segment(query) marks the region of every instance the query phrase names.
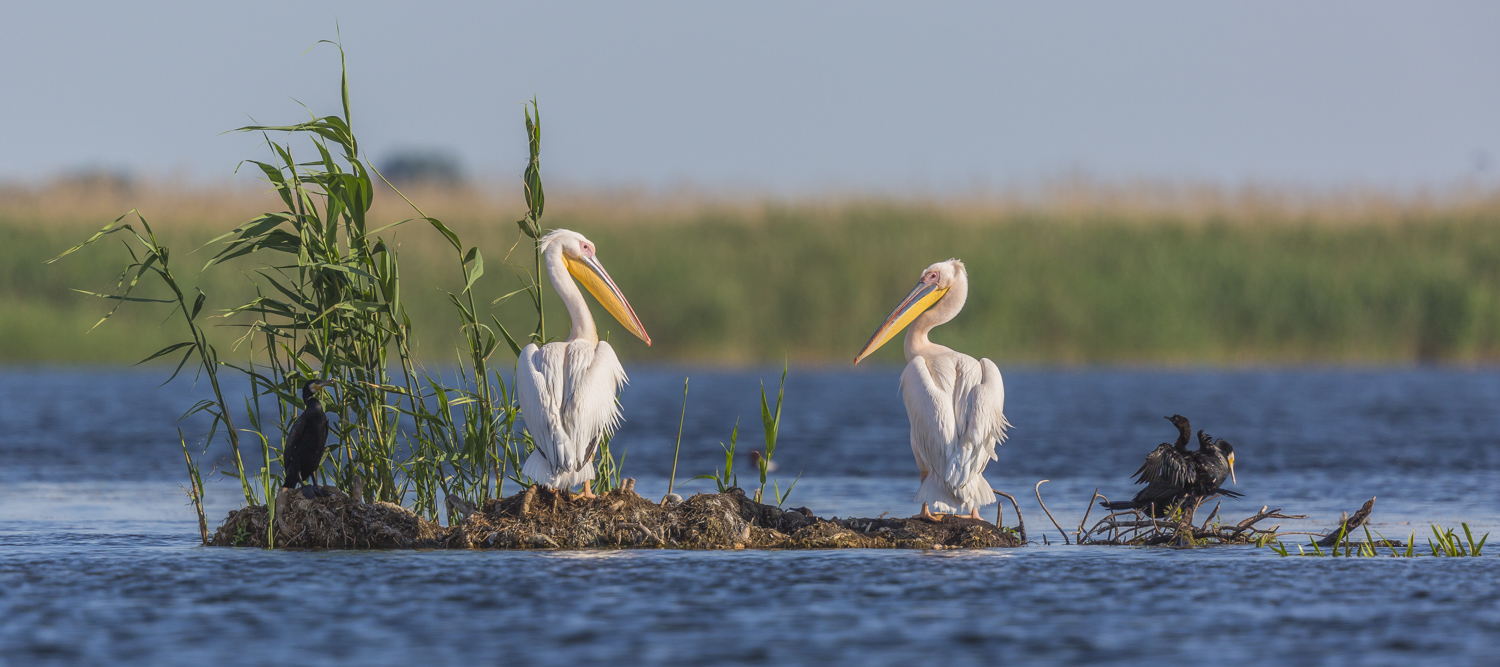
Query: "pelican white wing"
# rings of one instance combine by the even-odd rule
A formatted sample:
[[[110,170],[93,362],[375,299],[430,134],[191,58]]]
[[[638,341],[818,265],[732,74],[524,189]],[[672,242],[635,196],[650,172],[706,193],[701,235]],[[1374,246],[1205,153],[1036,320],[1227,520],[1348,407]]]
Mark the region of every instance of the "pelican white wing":
[[[1008,424],[1004,416],[1004,387],[998,368],[988,359],[981,360],[946,349],[944,354],[912,357],[902,376],[902,392],[911,425],[911,445],[923,478],[915,500],[920,503],[930,503],[937,511],[950,512],[981,507],[994,502],[996,497],[982,475],[988,462],[996,459],[995,447],[1003,442]]]
[[[565,488],[594,478],[593,457],[600,438],[614,431],[621,418],[615,396],[628,379],[614,352],[607,342],[576,341],[550,343],[540,348],[532,344],[523,349],[519,358],[516,377],[518,400],[536,448],[523,466],[523,474],[548,487]]]

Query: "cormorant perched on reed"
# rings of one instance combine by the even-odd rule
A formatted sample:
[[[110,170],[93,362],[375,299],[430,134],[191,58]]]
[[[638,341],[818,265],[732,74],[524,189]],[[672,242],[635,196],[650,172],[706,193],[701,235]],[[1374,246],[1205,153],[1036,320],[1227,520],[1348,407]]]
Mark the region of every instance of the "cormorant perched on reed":
[[[1234,480],[1234,453],[1232,444],[1225,440],[1212,438],[1200,429],[1198,433],[1199,449],[1190,452],[1186,447],[1191,429],[1188,419],[1178,414],[1166,418],[1179,429],[1179,438],[1172,444],[1163,443],[1152,451],[1135,474],[1136,483],[1148,485],[1128,501],[1102,502],[1103,507],[1113,510],[1145,509],[1154,517],[1163,517],[1175,506],[1188,504],[1218,494],[1233,498],[1243,495],[1220,487],[1226,479]]]
[[[311,380],[304,383],[301,394],[306,407],[295,421],[288,435],[283,453],[284,489],[296,488],[304,482],[313,481],[313,488],[302,487],[303,495],[311,499],[320,493],[316,478],[326,447],[329,429],[329,423],[316,393],[332,384],[332,380]]]

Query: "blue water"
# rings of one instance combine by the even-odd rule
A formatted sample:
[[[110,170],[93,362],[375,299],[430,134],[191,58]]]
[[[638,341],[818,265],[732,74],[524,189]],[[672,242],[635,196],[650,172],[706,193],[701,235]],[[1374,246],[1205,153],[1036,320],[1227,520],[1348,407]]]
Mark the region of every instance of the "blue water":
[[[1074,530],[1094,489],[1116,498],[1133,493],[1128,477],[1148,449],[1173,434],[1163,415],[1178,412],[1236,445],[1239,499],[1220,511],[1234,520],[1267,505],[1311,516],[1286,530],[1323,530],[1371,496],[1378,496],[1372,528],[1399,540],[1435,521],[1500,533],[1500,372],[1432,369],[1219,371],[1009,370],[1007,414],[1016,427],[987,474],[993,485],[1020,498],[1030,537],[1050,542],[1007,551],[842,552],[296,553],[197,547],[196,521],[180,489],[182,466],[174,418],[202,392],[182,382],[154,390],[160,374],[109,369],[0,369],[0,663],[298,663],[526,662],[539,664],[722,663],[1054,663],[1495,664],[1500,648],[1500,544],[1479,559],[1298,559],[1248,547],[1182,550],[1063,546],[1031,493],[1039,479],[1048,506],[1067,530]],[[827,515],[909,514],[916,480],[896,383],[897,368],[854,372],[792,369],[778,460],[783,483],[805,471],[789,502]],[[759,381],[774,385],[779,371],[729,372],[637,368],[623,400],[628,422],[615,441],[647,495],[664,492],[681,406],[682,377],[693,376],[678,479],[713,470],[737,415],[743,448],[759,442]],[[236,484],[223,478],[210,484],[210,515],[215,521],[235,505]]]

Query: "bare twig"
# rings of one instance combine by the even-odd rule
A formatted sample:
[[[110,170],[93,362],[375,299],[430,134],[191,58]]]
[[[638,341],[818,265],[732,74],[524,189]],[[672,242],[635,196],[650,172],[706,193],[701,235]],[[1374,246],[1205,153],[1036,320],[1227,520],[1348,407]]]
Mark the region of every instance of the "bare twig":
[[[1234,544],[1257,543],[1282,535],[1313,535],[1324,539],[1320,546],[1330,546],[1342,535],[1346,537],[1366,522],[1373,507],[1373,498],[1352,516],[1346,515],[1335,530],[1329,533],[1295,532],[1280,532],[1284,522],[1263,529],[1258,525],[1266,519],[1306,519],[1307,515],[1285,515],[1280,508],[1261,507],[1259,511],[1236,523],[1228,521],[1221,515],[1222,501],[1216,503],[1205,519],[1199,525],[1191,516],[1215,496],[1209,496],[1189,506],[1180,506],[1169,516],[1160,518],[1151,516],[1153,508],[1143,511],[1139,509],[1112,511],[1092,524],[1088,523],[1092,513],[1087,510],[1075,533],[1079,544],[1106,545],[1187,546],[1202,543]],[[1062,529],[1041,498],[1039,486],[1049,480],[1043,480],[1036,485],[1037,500],[1062,534]],[[1096,490],[1090,500],[1090,505],[1104,497]],[[1385,542],[1375,541],[1378,547]],[[1065,543],[1069,537],[1064,533]]]
[[[1217,502],[1213,510],[1210,515],[1206,518],[1202,525],[1202,528],[1207,529],[1209,525],[1212,521],[1218,514],[1222,502]]]
[[[1067,535],[1055,518],[1053,517],[1043,501],[1040,494],[1040,485],[1051,480],[1041,480],[1036,485],[1034,490],[1037,498],[1042,508],[1059,532],[1064,538],[1066,544],[1071,544]]]
[[[998,490],[992,489],[997,495],[1002,496],[1010,501],[1018,516],[1018,531],[1020,540],[1024,544],[1027,540],[1023,516],[1018,504],[1013,496]],[[1001,527],[999,521],[1000,516],[997,509],[997,527]]]
[[[1095,525],[1088,530],[1086,534],[1090,536],[1100,532],[1104,529],[1108,529],[1111,533],[1111,541],[1119,529],[1118,516],[1135,515],[1135,512],[1127,510],[1112,512],[1098,521]],[[1101,493],[1099,497],[1104,498]]]
[[[1260,511],[1256,514],[1242,521],[1229,531],[1229,539],[1236,539],[1241,534],[1248,530],[1251,530],[1254,524],[1267,518],[1294,519],[1305,519],[1308,515],[1287,515],[1281,514],[1280,508],[1274,509],[1268,509],[1267,506],[1263,506]]]
[[[1084,527],[1090,514],[1095,499],[1099,497],[1097,486],[1087,504],[1086,510],[1075,534],[1079,540],[1079,544],[1082,544],[1084,540]]]
[[[1177,522],[1164,519],[1145,519],[1143,520],[1124,522],[1119,522],[1113,525],[1122,528],[1127,528],[1160,527],[1176,528],[1179,524]]]

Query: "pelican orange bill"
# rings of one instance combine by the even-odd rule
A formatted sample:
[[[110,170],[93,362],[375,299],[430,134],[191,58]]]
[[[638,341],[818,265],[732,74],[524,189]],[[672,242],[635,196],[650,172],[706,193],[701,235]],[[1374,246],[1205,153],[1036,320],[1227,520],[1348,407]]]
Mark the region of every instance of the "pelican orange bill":
[[[631,332],[650,346],[652,341],[627,300],[595,257],[574,258],[564,254],[565,263],[570,274],[583,285],[606,309],[611,315]]]
[[[896,308],[876,331],[855,359],[853,363],[858,364],[861,360],[878,349],[907,326],[918,316],[932,306],[946,294],[949,288],[940,288],[934,283],[924,281],[918,283],[903,301]]]

